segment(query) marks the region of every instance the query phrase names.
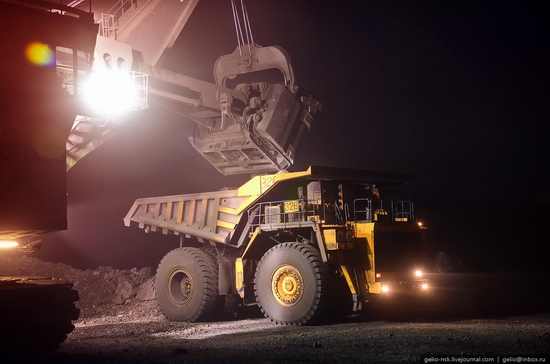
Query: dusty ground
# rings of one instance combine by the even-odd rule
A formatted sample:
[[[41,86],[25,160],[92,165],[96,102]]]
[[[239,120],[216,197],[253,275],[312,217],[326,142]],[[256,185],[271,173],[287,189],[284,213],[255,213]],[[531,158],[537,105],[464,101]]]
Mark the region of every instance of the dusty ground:
[[[351,322],[326,326],[310,327],[281,327],[270,324],[267,319],[247,319],[239,321],[195,324],[171,323],[161,319],[139,319],[132,321],[118,317],[78,324],[74,332],[58,351],[52,355],[52,359],[69,361],[158,362],[166,363],[189,362],[212,363],[226,362],[267,363],[315,363],[420,362],[421,355],[436,356],[483,355],[517,356],[550,353],[550,315],[536,315],[487,320],[477,319],[442,322],[395,322],[389,321]]]
[[[463,355],[489,356],[499,354],[501,363],[508,356],[537,356],[550,354],[550,316],[545,295],[533,295],[528,305],[510,301],[505,305],[499,304],[509,297],[497,296],[492,301],[483,296],[456,294],[433,300],[438,303],[426,310],[404,313],[403,307],[395,308],[384,304],[374,308],[368,318],[350,317],[342,322],[314,327],[283,327],[273,325],[253,308],[240,310],[238,319],[233,321],[202,323],[180,323],[167,321],[158,310],[152,285],[153,269],[121,271],[105,266],[95,270],[81,271],[66,265],[50,263],[27,257],[0,257],[0,275],[32,275],[61,277],[74,282],[81,296],[78,306],[82,312],[73,332],[57,351],[47,357],[36,358],[34,362],[135,363],[249,363],[305,363],[428,362],[431,356],[456,357]],[[497,285],[493,279],[485,278],[486,283],[477,294]],[[479,276],[468,276],[466,286],[481,281]],[[441,278],[431,279],[435,286],[442,285]],[[483,305],[478,304],[480,297],[485,299]]]

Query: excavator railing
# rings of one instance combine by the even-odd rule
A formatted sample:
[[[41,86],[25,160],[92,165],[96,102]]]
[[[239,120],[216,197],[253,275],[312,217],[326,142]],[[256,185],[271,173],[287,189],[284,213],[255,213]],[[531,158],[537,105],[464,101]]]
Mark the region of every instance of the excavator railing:
[[[140,13],[152,0],[120,0],[114,5],[107,12],[102,14],[100,25],[100,35],[116,39],[117,37],[117,30],[122,29]]]
[[[116,38],[116,22],[115,17],[113,14],[103,13],[101,14],[100,29],[100,35],[105,37],[112,38]]]

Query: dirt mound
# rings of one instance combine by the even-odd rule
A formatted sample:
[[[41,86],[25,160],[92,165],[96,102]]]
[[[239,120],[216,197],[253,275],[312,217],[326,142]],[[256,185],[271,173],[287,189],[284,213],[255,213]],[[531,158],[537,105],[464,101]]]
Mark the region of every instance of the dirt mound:
[[[78,270],[69,265],[58,263],[47,262],[28,256],[8,257],[0,256],[0,276],[23,276],[59,278],[73,283],[75,289],[79,292],[80,298],[76,305],[80,310],[80,321],[105,316],[133,315],[146,316],[161,316],[155,298],[154,283],[154,270],[150,268],[119,270],[112,267],[100,267],[94,270]]]

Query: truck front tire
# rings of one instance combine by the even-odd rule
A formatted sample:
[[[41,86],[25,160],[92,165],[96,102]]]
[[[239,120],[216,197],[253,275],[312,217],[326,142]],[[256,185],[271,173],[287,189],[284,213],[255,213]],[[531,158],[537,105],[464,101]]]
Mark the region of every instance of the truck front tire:
[[[197,248],[184,247],[172,250],[161,261],[158,268],[156,278],[156,295],[162,311],[167,318],[176,321],[186,321],[190,322],[207,320],[212,317],[217,307],[218,300],[218,267],[207,253]]]
[[[257,268],[255,279],[255,289],[256,299],[263,314],[273,322],[282,325],[300,325],[317,323],[322,317],[328,306],[328,274],[326,265],[322,261],[319,251],[312,246],[296,242],[278,244],[264,254]]]

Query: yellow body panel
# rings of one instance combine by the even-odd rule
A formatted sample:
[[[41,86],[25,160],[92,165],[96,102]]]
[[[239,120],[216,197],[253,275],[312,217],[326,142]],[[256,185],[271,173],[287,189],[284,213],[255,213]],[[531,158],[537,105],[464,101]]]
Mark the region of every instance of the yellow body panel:
[[[352,280],[346,266],[342,265],[341,264],[341,268],[348,285],[352,294],[356,296],[357,292],[355,288]]]
[[[334,229],[326,229],[323,231],[325,246],[327,250],[337,250],[338,248],[337,242],[336,239],[336,230]]]
[[[260,196],[266,192],[277,183],[281,181],[287,180],[309,175],[311,174],[311,166],[308,170],[300,172],[281,172],[274,174],[256,176],[252,178],[247,182],[238,188],[237,196],[250,196],[250,198],[243,202],[237,210],[238,214],[249,206]]]
[[[236,282],[235,280],[236,289],[241,298],[244,298],[244,272],[242,258],[237,258],[235,262],[235,276]]]
[[[374,282],[374,283],[369,285],[369,292],[375,294],[381,294],[382,292],[382,286],[381,282]]]
[[[381,287],[376,288],[377,284],[375,281],[375,261],[374,256],[375,252],[374,241],[374,230],[376,225],[375,223],[362,222],[358,223],[354,223],[355,229],[355,234],[356,238],[361,238],[366,239],[368,260],[370,269],[366,271],[366,275],[370,293],[381,293]]]

